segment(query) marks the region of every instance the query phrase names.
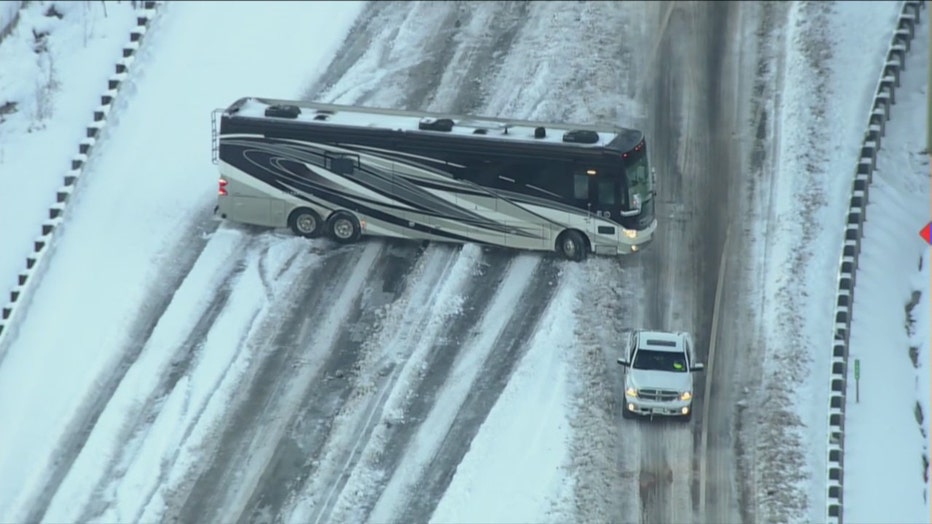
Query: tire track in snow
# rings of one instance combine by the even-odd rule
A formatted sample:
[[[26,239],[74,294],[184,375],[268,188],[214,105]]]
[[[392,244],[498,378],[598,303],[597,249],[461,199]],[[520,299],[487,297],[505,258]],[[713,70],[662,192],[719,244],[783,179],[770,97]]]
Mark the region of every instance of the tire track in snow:
[[[497,77],[505,57],[514,44],[515,38],[528,20],[529,2],[487,2],[479,9],[464,3],[458,3],[454,24],[447,41],[456,45],[444,50],[444,54],[431,54],[426,63],[420,66],[419,77],[436,79],[431,96],[423,98],[428,102],[427,107],[432,110],[443,111],[453,109],[459,114],[468,114],[481,109],[481,104],[490,94],[486,82]],[[418,98],[410,98],[408,103],[418,103]]]
[[[645,524],[652,523],[692,522],[693,516],[692,510],[694,504],[690,490],[690,483],[694,477],[693,460],[693,429],[691,425],[678,420],[654,419],[656,420],[633,420],[639,427],[639,436],[641,443],[638,488],[641,504],[641,522]],[[678,454],[685,449],[690,451],[684,455]]]
[[[111,372],[106,375],[107,380],[97,385],[84,404],[78,411],[55,452],[56,460],[27,515],[26,522],[38,522],[47,510],[54,496],[83,449],[98,420],[127,373],[142,352],[162,316],[170,305],[176,291],[188,276],[219,224],[211,219],[210,209],[205,208],[190,227],[180,235],[180,240],[165,258],[174,262],[151,286],[151,290],[145,294],[149,299],[142,305],[135,324],[128,329],[130,344],[121,352],[123,357]]]
[[[339,252],[327,251],[321,256],[313,256],[308,260],[300,260],[301,255],[320,254],[313,242],[308,250],[301,239],[290,239],[283,242],[265,242],[267,236],[261,236],[264,246],[258,257],[251,257],[247,270],[233,288],[228,304],[204,335],[205,348],[199,351],[197,359],[169,393],[156,414],[152,432],[141,437],[141,449],[126,465],[125,478],[119,479],[106,488],[117,494],[106,514],[100,516],[100,520],[122,520],[142,522],[159,520],[177,489],[175,485],[192,467],[192,453],[197,453],[205,447],[204,434],[216,426],[218,418],[217,405],[227,403],[238,385],[243,381],[243,374],[231,371],[244,369],[251,360],[257,343],[253,339],[261,320],[278,311],[264,297],[277,296],[280,302],[287,303],[292,296],[287,287],[288,281],[296,279],[294,273],[310,271]],[[286,284],[270,281],[271,270],[284,279]],[[127,496],[119,496],[124,491],[129,492]]]
[[[529,277],[530,285],[516,302],[504,328],[495,339],[493,346],[471,386],[471,392],[460,406],[451,424],[442,435],[440,444],[409,493],[415,493],[401,507],[397,520],[404,522],[427,522],[444,494],[476,434],[507,384],[518,363],[528,348],[528,343],[538,326],[539,319],[546,309],[557,288],[560,263],[550,258],[544,260]]]
[[[259,315],[259,311],[255,310],[248,320],[243,323],[247,328],[235,347],[238,349],[224,368],[221,378],[214,383],[210,397],[200,407],[196,415],[186,428],[178,446],[167,460],[163,458],[160,464],[157,479],[144,497],[132,520],[136,522],[145,522],[144,516],[158,493],[166,482],[178,462],[185,445],[197,428],[214,395],[225,379],[232,366],[240,357],[244,350],[244,343],[252,329]]]
[[[724,236],[722,216],[729,203],[729,181],[736,150],[730,134],[730,116],[735,104],[731,95],[734,77],[729,75],[734,49],[742,47],[731,20],[738,5],[723,3],[704,10],[691,3],[674,5],[669,20],[669,29],[662,38],[659,68],[655,81],[650,134],[655,137],[655,154],[663,201],[658,202],[658,216],[666,219],[658,230],[659,243],[645,254],[652,270],[647,273],[648,284],[655,292],[648,304],[646,326],[693,332],[698,358],[704,362],[709,339],[715,283],[708,275],[716,275]],[[639,482],[641,497],[641,523],[706,521],[710,516],[698,514],[700,485],[701,429],[708,421],[702,419],[703,402],[711,400],[701,397],[695,402],[693,423],[689,425],[668,421],[638,424],[642,441]],[[721,205],[708,208],[697,206],[696,202],[716,202]],[[700,375],[694,386],[701,391],[706,377]],[[669,301],[660,298],[679,295],[679,300]],[[728,405],[720,404],[714,409],[728,409]]]
[[[287,311],[277,308],[266,315],[267,321],[251,339],[266,348],[256,358],[243,383],[240,396],[234,400],[218,436],[210,443],[214,450],[206,450],[200,472],[193,472],[185,484],[176,488],[180,500],[167,503],[169,510],[163,521],[234,521],[259,481],[290,421],[290,414],[299,404],[308,389],[318,382],[320,367],[335,340],[338,325],[352,311],[385,244],[381,242],[367,242],[362,244],[341,248],[293,284],[297,287],[295,303],[282,305]]]
[[[156,419],[162,407],[162,403],[175,387],[180,379],[188,373],[192,362],[196,362],[203,347],[202,343],[219,315],[225,308],[233,288],[248,265],[247,258],[253,253],[258,242],[257,237],[250,237],[238,251],[242,255],[226,267],[223,276],[218,280],[223,283],[201,314],[181,345],[177,348],[171,360],[170,365],[156,386],[141,403],[140,409],[131,417],[124,420],[124,425],[119,442],[125,443],[122,449],[114,455],[105,468],[102,477],[93,490],[92,498],[82,512],[78,520],[86,522],[99,518],[109,505],[109,501],[101,497],[105,487],[124,475],[120,465],[131,463],[131,457],[137,453],[142,443],[142,439],[136,437],[145,435]]]
[[[585,284],[579,295],[586,298],[575,311],[577,328],[574,367],[579,370],[581,386],[571,424],[574,429],[572,447],[576,482],[574,492],[575,518],[582,522],[638,522],[640,510],[637,485],[640,468],[641,433],[622,417],[624,384],[623,369],[615,362],[622,354],[625,337],[632,329],[642,325],[644,297],[644,259],[639,256],[632,259],[618,260],[591,260],[585,269]]]
[[[660,11],[666,13],[667,31],[660,36],[658,61],[651,104],[653,117],[648,130],[654,138],[654,159],[657,165],[659,187],[657,244],[644,253],[646,285],[653,293],[647,296],[642,324],[632,327],[691,331],[699,348],[706,337],[707,327],[696,324],[697,308],[702,305],[701,280],[704,260],[692,239],[700,237],[698,232],[711,233],[699,227],[705,214],[688,204],[697,199],[695,181],[698,177],[694,165],[704,159],[708,117],[704,99],[706,70],[694,65],[705,50],[700,32],[708,17],[694,5],[683,3]],[[622,426],[637,432],[639,441],[637,485],[631,487],[639,493],[639,523],[693,522],[697,491],[692,486],[699,478],[694,473],[695,443],[701,421],[694,417],[692,425],[666,420],[631,420]],[[683,297],[673,301],[666,299],[673,296]]]
[[[408,391],[399,401],[385,409],[391,411],[379,421],[380,425],[347,481],[358,491],[348,493],[344,486],[329,512],[319,516],[314,521],[368,521],[372,510],[388,481],[397,469],[412,438],[426,419],[457,358],[499,287],[514,254],[503,250],[487,249],[477,267],[462,284],[460,313],[446,320],[443,333],[435,341],[431,341],[423,357],[409,364],[418,366],[416,376],[411,379]]]
[[[269,465],[263,473],[258,488],[251,495],[239,519],[246,522],[268,522],[281,515],[282,509],[291,497],[307,483],[308,479],[319,472],[319,466],[335,431],[339,430],[341,416],[345,416],[349,399],[363,394],[360,390],[367,389],[365,384],[360,384],[359,373],[363,368],[362,361],[367,356],[365,342],[378,328],[385,310],[405,301],[405,296],[418,291],[414,286],[423,286],[418,279],[429,264],[442,265],[444,259],[453,253],[440,250],[425,253],[423,248],[413,242],[403,242],[388,247],[388,252],[379,259],[379,273],[369,280],[369,286],[341,327],[332,351],[328,354],[315,382],[294,413],[287,432],[278,443]],[[435,281],[426,279],[428,284]]]
[[[396,2],[374,2],[352,30],[348,38],[324,75],[306,91],[305,98],[317,99],[323,90],[325,99],[338,103],[381,106],[403,109],[425,109],[425,105],[437,87],[457,45],[456,41],[458,8],[455,2],[432,2],[418,3]]]
[[[521,29],[527,21],[528,4],[524,2],[484,2],[481,7],[455,2],[440,2],[413,4],[406,2],[374,2],[367,7],[365,16],[361,16],[324,74],[305,91],[304,98],[310,100],[326,99],[334,102],[465,113],[478,109],[489,94],[483,81],[495,77]]]
[[[411,359],[422,341],[429,341],[437,336],[437,327],[433,322],[437,313],[451,307],[451,297],[443,289],[457,286],[457,273],[471,260],[470,251],[448,245],[438,245],[423,257],[423,262],[412,275],[410,291],[390,308],[381,327],[365,344],[367,356],[360,364],[355,394],[340,406],[341,413],[319,447],[314,466],[316,474],[301,485],[289,499],[289,503],[282,513],[282,519],[301,522],[319,522],[327,519],[340,493],[359,461],[379,422],[385,418],[386,405],[399,389],[404,393],[407,385],[399,382],[408,366],[418,364]]]
[[[152,514],[159,515],[165,497],[156,497],[164,487],[179,462],[183,449],[191,446],[188,441],[200,424],[204,413],[214,401],[215,396],[230,376],[231,369],[252,358],[251,352],[258,345],[262,344],[262,332],[257,328],[261,323],[256,319],[265,319],[272,315],[277,315],[281,308],[268,307],[275,302],[270,301],[253,308],[248,321],[240,322],[241,334],[233,345],[236,349],[227,362],[222,373],[215,380],[211,387],[208,399],[201,404],[197,414],[186,427],[183,438],[170,458],[162,461],[158,481],[154,483],[133,519],[136,523],[154,519]],[[318,259],[307,262],[299,261],[299,257],[306,252],[302,250],[293,250],[275,274],[275,278],[284,278],[284,284],[272,282],[269,264],[264,255],[270,250],[268,245],[256,264],[258,280],[262,283],[264,295],[271,299],[278,295],[288,296],[284,291],[289,283],[297,278],[301,272],[313,271],[332,257],[341,255],[340,251],[326,250],[322,254],[313,241],[309,251],[321,254]],[[238,376],[234,376],[228,380],[236,381],[226,385],[228,390],[242,379]],[[149,506],[156,506],[154,512]],[[206,423],[213,425],[213,420]],[[227,399],[216,399],[223,402]]]

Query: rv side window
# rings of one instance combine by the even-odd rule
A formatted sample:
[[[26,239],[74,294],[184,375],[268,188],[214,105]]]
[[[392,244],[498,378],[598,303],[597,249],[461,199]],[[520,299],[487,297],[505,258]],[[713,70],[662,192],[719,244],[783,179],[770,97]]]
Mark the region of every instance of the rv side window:
[[[574,174],[574,198],[577,200],[588,200],[589,196],[589,177],[585,174]]]
[[[334,173],[344,175],[353,175],[355,159],[350,157],[331,158],[331,169]]]
[[[609,206],[614,206],[616,203],[616,198],[615,182],[610,180],[600,180],[598,186],[598,197],[600,205]]]

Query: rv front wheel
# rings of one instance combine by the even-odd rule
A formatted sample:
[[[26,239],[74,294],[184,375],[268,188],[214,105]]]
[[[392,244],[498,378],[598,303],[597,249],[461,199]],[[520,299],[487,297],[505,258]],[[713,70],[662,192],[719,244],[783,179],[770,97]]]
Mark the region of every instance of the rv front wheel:
[[[361,228],[358,219],[350,212],[341,210],[335,212],[328,218],[327,223],[329,235],[334,241],[345,244],[353,243],[358,240],[361,234]]]
[[[290,214],[288,222],[291,229],[296,235],[308,238],[313,238],[320,235],[322,227],[322,221],[319,215],[313,210],[306,208],[298,208]]]
[[[584,237],[581,232],[574,230],[566,230],[559,235],[556,244],[556,251],[565,258],[572,261],[581,261],[586,258],[587,250],[587,245]]]

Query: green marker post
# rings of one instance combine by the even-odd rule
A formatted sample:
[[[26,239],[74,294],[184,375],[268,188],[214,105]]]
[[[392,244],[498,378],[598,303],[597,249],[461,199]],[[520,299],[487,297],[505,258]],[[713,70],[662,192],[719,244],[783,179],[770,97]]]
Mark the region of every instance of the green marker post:
[[[856,403],[859,403],[859,389],[860,367],[860,360],[856,358],[854,365],[854,373],[856,385]]]

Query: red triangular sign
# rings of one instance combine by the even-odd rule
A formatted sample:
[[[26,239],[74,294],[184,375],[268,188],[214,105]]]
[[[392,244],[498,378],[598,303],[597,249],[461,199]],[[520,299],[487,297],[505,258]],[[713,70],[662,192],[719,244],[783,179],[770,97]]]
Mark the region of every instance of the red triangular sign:
[[[932,244],[932,240],[930,240],[930,236],[932,236],[932,221],[920,231],[920,235],[927,243]]]

